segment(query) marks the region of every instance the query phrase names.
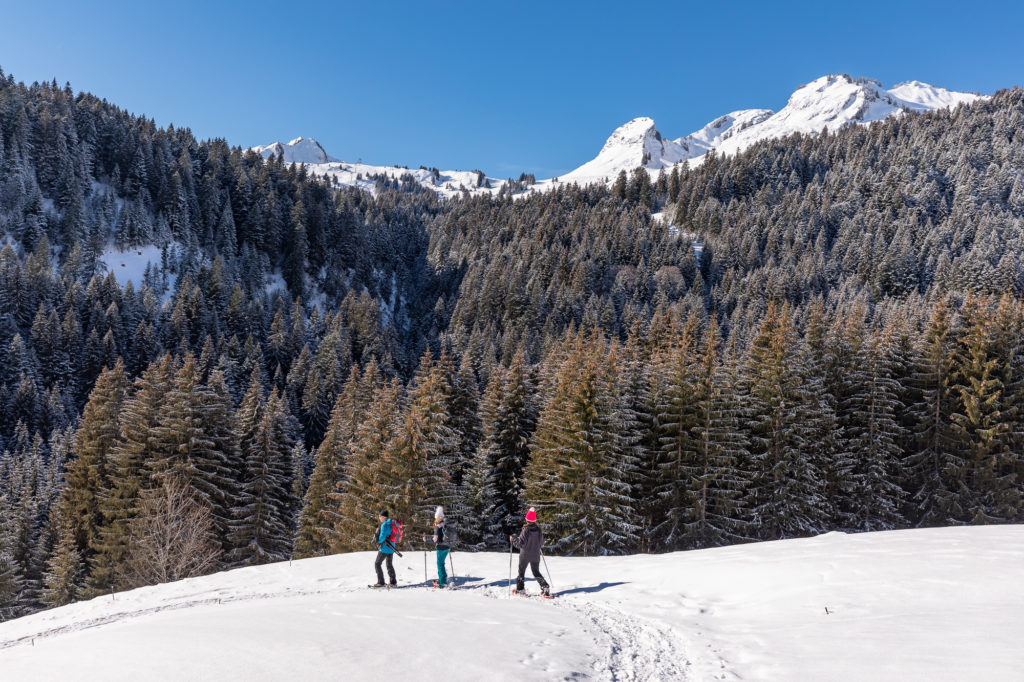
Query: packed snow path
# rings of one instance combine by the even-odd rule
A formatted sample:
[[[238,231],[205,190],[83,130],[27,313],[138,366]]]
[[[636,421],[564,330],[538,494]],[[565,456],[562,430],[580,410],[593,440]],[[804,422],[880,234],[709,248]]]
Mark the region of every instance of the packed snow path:
[[[557,597],[554,601],[507,596],[508,554],[454,554],[454,563],[464,583],[458,591],[438,591],[411,584],[423,581],[423,554],[411,551],[396,561],[401,588],[389,591],[369,590],[373,554],[359,553],[244,569],[104,597],[0,624],[0,680],[177,680],[366,679],[379,676],[450,680],[577,679],[613,680],[806,679],[851,680],[1016,680],[1024,666],[1024,585],[1024,525],[841,535],[654,556],[547,559]]]

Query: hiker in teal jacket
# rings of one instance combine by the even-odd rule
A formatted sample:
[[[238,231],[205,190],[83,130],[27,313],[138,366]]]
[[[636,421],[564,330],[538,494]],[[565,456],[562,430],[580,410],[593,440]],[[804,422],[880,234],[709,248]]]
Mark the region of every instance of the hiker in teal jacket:
[[[397,582],[393,563],[394,547],[387,541],[392,529],[392,522],[389,517],[389,513],[387,509],[380,511],[379,520],[381,525],[378,531],[376,544],[379,551],[376,558],[375,565],[377,580],[375,587],[385,587],[382,565],[386,560],[387,569],[391,586],[395,586]]]
[[[445,563],[451,548],[448,542],[447,532],[445,526],[445,517],[443,507],[439,506],[435,509],[434,532],[432,539],[436,546],[436,554],[438,577],[437,586],[443,588],[447,586],[447,575]]]

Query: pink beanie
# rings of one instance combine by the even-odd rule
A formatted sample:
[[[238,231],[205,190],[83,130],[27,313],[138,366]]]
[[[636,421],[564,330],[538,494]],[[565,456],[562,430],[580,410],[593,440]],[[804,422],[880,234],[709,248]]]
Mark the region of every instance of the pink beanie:
[[[535,509],[532,506],[526,514],[525,519],[528,522],[537,522],[537,517]]]

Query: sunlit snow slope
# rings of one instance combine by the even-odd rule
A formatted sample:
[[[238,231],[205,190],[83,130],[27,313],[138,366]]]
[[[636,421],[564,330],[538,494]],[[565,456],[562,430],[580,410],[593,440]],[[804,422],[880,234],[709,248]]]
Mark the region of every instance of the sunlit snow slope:
[[[622,171],[629,173],[638,168],[645,168],[653,175],[682,163],[699,164],[707,153],[713,150],[723,154],[735,154],[762,140],[782,137],[795,133],[818,134],[827,128],[833,131],[848,124],[864,124],[911,111],[920,112],[972,103],[984,96],[952,91],[917,81],[907,81],[886,91],[877,80],[830,74],[799,87],[782,110],[750,109],[731,112],[715,119],[700,130],[673,140],[664,138],[650,118],[638,117],[622,125],[611,134],[596,157],[561,177],[538,181],[528,189],[540,191],[571,183],[582,185],[614,181]],[[265,157],[281,153],[286,163],[305,163],[312,173],[330,178],[337,184],[361,187],[371,191],[375,188],[374,176],[397,180],[412,178],[415,182],[444,196],[496,193],[504,187],[506,180],[486,176],[480,171],[444,171],[343,162],[329,156],[316,141],[308,138],[298,138],[285,145],[279,142],[253,149]]]
[[[410,551],[396,561],[402,589],[371,592],[373,554],[359,553],[251,568],[108,596],[0,624],[0,680],[280,680],[397,679],[504,680],[586,678],[604,680],[1019,680],[1024,666],[1024,525],[901,531],[855,535],[829,534],[813,538],[653,556],[548,559],[556,600],[508,598],[508,554],[453,554],[463,587],[452,592],[423,588],[424,554]]]

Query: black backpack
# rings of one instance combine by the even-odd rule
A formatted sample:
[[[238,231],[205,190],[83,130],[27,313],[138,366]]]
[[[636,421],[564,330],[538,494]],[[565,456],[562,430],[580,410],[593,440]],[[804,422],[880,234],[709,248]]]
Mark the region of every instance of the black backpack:
[[[458,535],[457,528],[448,521],[446,519],[444,527],[444,537],[441,542],[451,548],[454,548],[458,542]]]

